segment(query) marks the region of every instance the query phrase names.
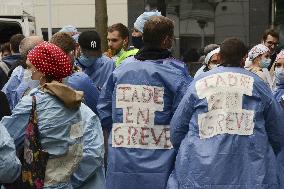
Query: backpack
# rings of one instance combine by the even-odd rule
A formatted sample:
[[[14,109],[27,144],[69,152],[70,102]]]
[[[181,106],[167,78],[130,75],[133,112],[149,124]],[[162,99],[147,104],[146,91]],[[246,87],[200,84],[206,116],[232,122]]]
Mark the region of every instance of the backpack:
[[[36,97],[32,95],[32,109],[29,120],[28,124],[25,130],[24,145],[17,151],[17,155],[22,163],[22,168],[20,176],[18,177],[16,181],[10,184],[5,184],[5,189],[42,189],[44,186],[44,182],[46,167],[49,155],[48,152],[42,150],[41,144],[39,136],[39,131],[37,123],[36,102]]]

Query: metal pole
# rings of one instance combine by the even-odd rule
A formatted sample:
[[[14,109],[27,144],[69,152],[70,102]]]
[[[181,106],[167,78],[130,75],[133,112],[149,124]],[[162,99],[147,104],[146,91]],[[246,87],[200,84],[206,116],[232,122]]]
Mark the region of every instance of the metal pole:
[[[205,29],[203,28],[200,29],[202,30],[201,37],[201,49],[204,49],[205,33]]]
[[[275,4],[275,0],[272,0],[271,3],[271,28],[274,29],[275,25],[275,10],[276,12],[275,8],[276,8]]]
[[[180,27],[180,23],[181,19],[180,21],[180,15],[178,15],[178,24],[177,22],[178,26],[178,35],[176,37],[176,56],[177,58],[181,58],[180,45],[180,38],[181,32]]]
[[[51,0],[48,0],[48,40],[50,40],[52,36],[52,17],[51,4]]]
[[[207,23],[207,21],[202,19],[198,20],[197,21],[201,30],[201,49],[203,49],[205,44],[204,40],[205,42],[205,27]]]

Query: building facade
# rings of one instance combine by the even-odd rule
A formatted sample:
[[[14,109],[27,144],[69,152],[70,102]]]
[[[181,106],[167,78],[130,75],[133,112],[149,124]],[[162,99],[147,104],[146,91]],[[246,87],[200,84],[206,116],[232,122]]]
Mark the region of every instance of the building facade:
[[[280,46],[283,46],[284,28],[284,5],[283,0],[107,0],[108,21],[108,25],[120,22],[132,29],[134,21],[142,12],[156,9],[162,12],[162,14],[169,17],[174,20],[175,26],[175,37],[174,52],[177,57],[181,57],[189,50],[193,49],[201,52],[204,46],[211,43],[219,43],[227,37],[235,36],[243,40],[248,46],[252,46],[260,42],[263,31],[272,24],[280,30],[281,42]],[[59,30],[62,26],[69,25],[74,25],[81,31],[95,28],[95,0],[50,0],[51,4],[51,22],[53,33]],[[0,15],[19,15],[24,11],[35,17],[36,24],[36,34],[42,34],[47,40],[48,23],[49,17],[48,0],[0,0]]]
[[[145,10],[150,10],[157,9],[163,12],[167,16],[171,18],[175,21],[175,36],[176,56],[182,56],[188,49],[197,49],[198,51],[202,51],[203,47],[211,43],[221,43],[226,37],[237,37],[243,40],[248,46],[252,46],[256,44],[260,43],[263,31],[271,26],[272,19],[271,17],[273,8],[272,7],[273,2],[275,2],[276,18],[277,18],[275,24],[279,27],[284,20],[280,18],[280,11],[283,10],[283,0],[140,0],[140,4],[144,3]],[[135,9],[132,7],[130,10],[128,7],[129,14],[134,14],[130,12]],[[282,1],[281,7],[277,5]],[[131,24],[132,20],[128,20],[128,23]]]

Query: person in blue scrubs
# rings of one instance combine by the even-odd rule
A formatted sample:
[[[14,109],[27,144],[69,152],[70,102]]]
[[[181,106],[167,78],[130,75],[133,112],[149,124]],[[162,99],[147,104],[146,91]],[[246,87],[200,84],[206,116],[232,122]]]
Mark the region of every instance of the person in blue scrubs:
[[[242,188],[240,189],[263,188],[278,189],[276,154],[280,151],[284,144],[284,117],[281,111],[281,107],[274,98],[272,93],[269,88],[260,77],[253,73],[246,70],[241,66],[246,58],[247,50],[243,42],[235,38],[228,38],[223,41],[220,47],[220,66],[201,75],[195,78],[188,89],[177,109],[171,121],[171,141],[175,149],[178,153],[176,159],[174,169],[168,181],[167,189],[200,188],[223,189]]]
[[[192,79],[172,57],[168,50],[172,45],[174,34],[174,26],[171,20],[162,16],[153,16],[145,23],[143,35],[144,48],[135,55],[124,60],[121,65],[112,73],[102,90],[97,106],[103,129],[110,135],[108,139],[108,160],[106,178],[106,189],[164,189],[174,164],[176,153],[170,141],[170,128],[169,124],[174,112]]]
[[[96,31],[84,31],[86,32],[82,32],[79,36],[78,42],[80,47],[81,52],[81,56],[80,57],[76,59],[75,64],[81,67],[83,72],[87,74],[92,80],[97,88],[100,90],[111,74],[112,72],[115,68],[115,64],[113,60],[105,55],[102,54],[101,47],[101,39],[99,35]]]
[[[4,126],[0,124],[0,186],[1,188],[1,183],[10,183],[16,180],[18,177],[20,173],[21,169],[21,164],[19,160],[16,155],[15,145],[14,144],[13,140],[9,134]]]

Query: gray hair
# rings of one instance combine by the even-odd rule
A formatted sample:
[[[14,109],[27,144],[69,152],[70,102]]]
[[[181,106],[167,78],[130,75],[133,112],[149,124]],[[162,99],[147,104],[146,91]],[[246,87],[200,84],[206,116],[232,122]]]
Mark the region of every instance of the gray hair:
[[[42,37],[38,36],[29,36],[25,38],[20,42],[19,49],[20,54],[25,55],[27,55],[29,51],[33,49],[35,46],[44,41]]]

